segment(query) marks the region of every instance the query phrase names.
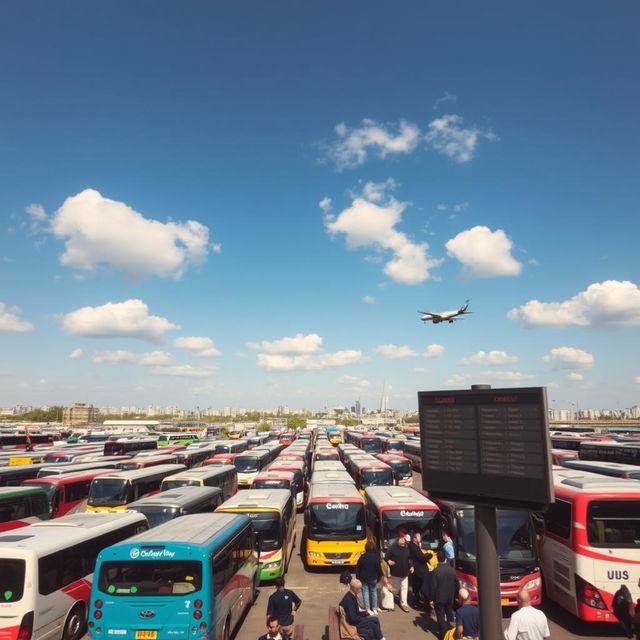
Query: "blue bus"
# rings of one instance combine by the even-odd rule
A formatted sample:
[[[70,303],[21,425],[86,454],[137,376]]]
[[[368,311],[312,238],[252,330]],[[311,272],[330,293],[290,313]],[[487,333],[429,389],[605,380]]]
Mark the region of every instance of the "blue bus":
[[[245,612],[255,600],[259,578],[257,557],[251,520],[244,515],[215,513],[188,515],[172,520],[102,551],[97,559],[92,590],[88,625],[90,636],[95,640],[119,637],[135,640],[153,640],[206,638],[228,640]]]

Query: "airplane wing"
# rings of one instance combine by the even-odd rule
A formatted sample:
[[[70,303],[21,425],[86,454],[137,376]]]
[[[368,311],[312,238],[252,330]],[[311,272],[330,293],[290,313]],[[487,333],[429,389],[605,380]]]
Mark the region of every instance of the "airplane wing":
[[[438,314],[430,312],[422,311],[418,311],[419,314],[432,316],[433,317],[440,317]]]

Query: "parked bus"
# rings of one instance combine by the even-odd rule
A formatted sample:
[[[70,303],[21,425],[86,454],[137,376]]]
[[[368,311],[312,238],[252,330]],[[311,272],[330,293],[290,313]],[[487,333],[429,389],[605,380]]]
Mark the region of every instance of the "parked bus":
[[[223,440],[215,442],[213,446],[213,454],[229,454],[234,453],[238,454],[247,450],[248,443],[247,440],[241,439],[239,440]]]
[[[45,491],[38,487],[0,487],[0,533],[26,526],[33,523],[51,518]]]
[[[577,450],[557,449],[552,449],[551,453],[552,461],[552,465],[562,465],[564,461],[569,460],[575,460],[579,459],[579,453]]]
[[[595,473],[600,475],[621,478],[640,480],[640,466],[621,463],[579,460],[575,460],[564,460],[561,465],[567,468],[580,470]]]
[[[86,456],[101,455],[103,454],[102,447],[88,446],[83,447],[70,447],[48,452],[43,462],[51,464],[72,463],[77,462],[84,462],[78,459]]]
[[[360,449],[368,453],[383,453],[383,442],[381,438],[377,436],[368,434],[364,434],[360,432],[346,431],[345,434],[345,442],[353,444]]]
[[[157,443],[159,447],[174,445],[187,445],[198,442],[200,439],[197,433],[176,432],[178,433],[173,432],[169,433],[161,433],[159,434]]]
[[[29,433],[28,439],[26,433],[2,433],[0,436],[0,449],[25,449],[29,443],[33,446],[36,445],[42,445],[46,446],[53,445],[54,441],[59,439],[59,434],[43,434]]]
[[[286,431],[281,434],[279,438],[280,444],[287,446],[291,445],[295,441],[296,437],[295,432],[291,431]]]
[[[123,455],[130,454],[132,455],[142,450],[157,449],[157,439],[151,439],[117,438],[119,439],[109,439],[104,443],[103,452],[104,456],[113,455]]]
[[[259,560],[260,568],[260,580],[269,580],[284,576],[291,558],[295,541],[295,510],[290,490],[282,489],[248,489],[237,494],[218,507],[216,512],[233,513],[242,513],[249,517],[258,537],[260,552]]]
[[[500,569],[500,593],[502,606],[517,607],[517,592],[523,588],[529,592],[532,604],[539,605],[542,598],[541,576],[536,534],[533,517],[529,511],[514,509],[497,509],[498,550]],[[455,551],[455,566],[460,584],[470,592],[472,602],[477,603],[477,567],[474,507],[470,505],[440,500],[434,500],[440,509],[443,527],[451,536]]]
[[[422,473],[422,462],[421,445],[420,441],[415,441],[409,440],[405,442],[404,452],[404,456],[410,460],[413,470],[417,472]]]
[[[85,471],[101,470],[102,469],[111,470],[116,470],[116,464],[122,460],[117,456],[112,456],[113,459],[105,462],[100,462],[76,464],[38,465],[37,478],[79,473]]]
[[[340,457],[338,451],[333,447],[326,448],[325,446],[321,448],[316,448],[313,458],[314,462],[319,461],[329,461],[334,460],[339,461]]]
[[[366,488],[374,486],[390,486],[394,484],[394,475],[391,466],[374,458],[371,461],[367,460],[356,460],[351,466],[350,472],[360,493],[364,494]]]
[[[155,456],[144,456],[131,458],[119,461],[116,465],[117,469],[124,471],[147,468],[165,464],[177,464],[177,455],[157,455]]]
[[[92,480],[87,503],[87,511],[117,511],[126,509],[128,504],[145,496],[159,491],[162,479],[185,469],[183,465],[174,464],[127,471],[117,471],[103,475]]]
[[[366,540],[366,525],[364,500],[354,485],[340,484],[312,484],[305,514],[306,546],[305,561],[308,566],[355,566],[359,557],[364,551]]]
[[[261,446],[268,441],[268,435],[264,434],[258,434],[254,436],[247,437],[247,449],[251,449],[257,446]]]
[[[294,498],[297,509],[303,509],[305,501],[305,495],[307,488],[305,473],[305,467],[304,462],[296,460],[280,460],[278,457],[268,468],[269,471],[288,471],[294,473]]]
[[[395,438],[383,438],[383,445],[384,453],[403,455],[404,450],[406,441],[401,439]]]
[[[640,544],[640,481],[598,477],[585,472],[583,476],[567,475],[562,471],[554,471],[555,501],[544,514],[545,530],[540,546],[542,566],[547,596],[581,620],[590,621],[618,622],[613,610],[613,595],[623,584],[627,586],[634,603],[640,596]],[[569,474],[579,473],[569,470]]]
[[[74,513],[85,511],[91,483],[94,478],[109,473],[109,468],[100,470],[84,471],[76,474],[70,473],[32,479],[24,481],[23,486],[28,487],[39,487],[45,492],[50,511],[50,517],[55,518]]]
[[[343,442],[343,437],[341,432],[337,430],[332,430],[327,433],[327,438],[330,444],[335,446]]]
[[[199,513],[213,513],[224,501],[223,492],[219,487],[185,485],[142,498],[128,505],[127,510],[132,510],[141,513],[146,517],[150,527],[155,527],[168,521],[181,516]]]
[[[311,475],[310,485],[317,484],[347,484],[355,486],[355,482],[349,473],[345,470],[339,471],[316,471]]]
[[[412,486],[413,477],[410,460],[402,455],[388,454],[377,454],[376,458],[388,465],[392,470],[395,484],[405,486]]]
[[[205,638],[228,640],[255,599],[258,580],[254,536],[249,518],[240,515],[222,514],[196,514],[174,519],[122,543],[103,550],[97,560],[89,617],[89,629],[93,640],[103,640],[118,637],[141,640],[162,640],[172,638]]]
[[[146,518],[138,513],[106,514],[85,514],[69,515],[55,520],[31,525],[24,536],[0,535],[0,588],[3,594],[0,619],[0,638],[8,640],[79,640],[85,635],[92,576],[97,555],[104,548],[131,536],[147,528]]]
[[[206,459],[202,463],[202,467],[216,465],[233,465],[233,462],[236,456],[241,454],[237,454],[216,454]]]
[[[267,451],[261,451],[259,447],[248,451],[247,451],[235,457],[233,463],[238,473],[238,484],[240,489],[246,489],[250,488],[254,478],[260,471],[266,468],[271,460],[271,454]]]
[[[251,488],[254,489],[286,489],[291,492],[294,500],[295,500],[295,473],[288,471],[273,471],[267,470],[257,474],[252,483]]]
[[[640,465],[640,444],[612,442],[582,442],[580,445],[580,459],[585,460],[595,460],[605,462],[611,462]]]
[[[200,467],[204,461],[213,455],[214,449],[212,445],[198,448],[181,450],[175,453],[178,463],[183,464],[189,468]]]
[[[46,466],[41,463],[40,464],[11,466],[4,466],[0,467],[0,487],[11,486],[20,486],[25,480],[37,477],[38,473]]]
[[[344,464],[338,460],[333,460],[325,461],[319,460],[314,464],[313,469],[314,474],[319,471],[345,471],[346,469]]]
[[[375,541],[379,551],[383,553],[396,542],[400,534],[411,534],[418,532],[422,534],[422,549],[426,552],[436,552],[440,544],[441,522],[437,505],[425,496],[411,487],[398,486],[394,487],[379,486],[367,488],[365,494],[367,509],[367,521],[369,537]]]
[[[225,501],[238,492],[238,480],[236,468],[230,465],[218,466],[186,470],[176,474],[164,478],[161,485],[161,491],[166,491],[185,486],[200,487],[215,487],[221,489]]]

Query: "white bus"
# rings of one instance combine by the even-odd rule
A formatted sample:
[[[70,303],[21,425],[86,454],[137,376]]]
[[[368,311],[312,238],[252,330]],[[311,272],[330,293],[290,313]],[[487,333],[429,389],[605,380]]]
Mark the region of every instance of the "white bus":
[[[5,640],[79,640],[85,632],[94,565],[98,554],[102,549],[148,529],[146,518],[141,513],[87,513],[70,515],[50,521],[33,524],[17,531],[0,535],[0,639]]]

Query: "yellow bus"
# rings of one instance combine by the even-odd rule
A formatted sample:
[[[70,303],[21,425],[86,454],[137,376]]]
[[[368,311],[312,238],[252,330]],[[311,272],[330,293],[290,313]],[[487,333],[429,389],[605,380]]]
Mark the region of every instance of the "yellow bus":
[[[347,484],[314,484],[311,488],[305,515],[306,535],[306,551],[305,558],[307,566],[355,566],[365,547],[366,537],[365,504],[362,496],[355,486]]]

